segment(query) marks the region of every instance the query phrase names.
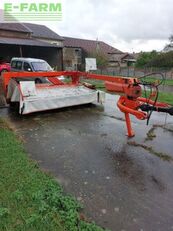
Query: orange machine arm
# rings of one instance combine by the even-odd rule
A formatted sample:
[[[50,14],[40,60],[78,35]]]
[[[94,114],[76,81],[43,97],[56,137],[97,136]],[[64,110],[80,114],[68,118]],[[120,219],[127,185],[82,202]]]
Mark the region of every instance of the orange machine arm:
[[[102,75],[104,76],[93,74],[87,73],[86,77],[93,79],[95,79],[107,81],[118,84],[118,86],[120,86],[124,95],[120,96],[120,97],[117,103],[118,108],[125,114],[125,118],[127,130],[127,133],[128,137],[133,137],[135,134],[133,130],[132,130],[130,118],[129,114],[131,114],[135,116],[137,118],[141,120],[147,118],[147,114],[143,112],[138,110],[140,105],[141,105],[140,101],[137,100],[137,98],[141,96],[142,92],[141,88],[139,85],[139,80],[136,78],[123,77],[115,76],[110,76]],[[116,92],[115,89],[114,92]]]
[[[140,85],[141,84],[139,79],[137,78],[122,77],[116,76],[99,75],[95,74],[85,73],[84,76],[93,79],[95,79],[107,81],[109,81],[105,83],[110,83],[115,84],[114,87],[117,83],[117,88],[112,89],[113,92],[117,92],[117,89],[121,89],[123,95],[121,95],[117,103],[118,108],[125,114],[125,118],[127,130],[127,133],[128,137],[133,137],[135,134],[131,126],[131,123],[129,114],[133,115],[138,119],[142,120],[147,119],[149,119],[150,115],[145,112],[152,111],[165,112],[171,114],[169,115],[173,115],[173,108],[168,105],[169,104],[152,101],[151,98],[155,96],[155,94],[151,94],[148,99],[141,97],[142,93],[142,89]]]

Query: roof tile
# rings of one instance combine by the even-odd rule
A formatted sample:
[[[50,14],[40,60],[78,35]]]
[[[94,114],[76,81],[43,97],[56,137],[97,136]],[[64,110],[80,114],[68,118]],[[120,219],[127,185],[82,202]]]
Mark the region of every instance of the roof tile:
[[[64,39],[64,46],[67,47],[80,47],[84,49],[85,51],[89,53],[92,52],[97,49],[97,47],[105,54],[111,54],[115,53],[122,54],[123,52],[105,43],[101,41],[94,40],[90,40],[75,38],[67,37],[63,37]]]

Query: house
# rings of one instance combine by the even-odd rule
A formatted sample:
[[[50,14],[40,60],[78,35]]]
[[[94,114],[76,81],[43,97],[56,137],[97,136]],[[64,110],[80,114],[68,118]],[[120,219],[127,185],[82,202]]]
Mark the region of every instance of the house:
[[[85,57],[92,57],[95,53],[99,52],[107,58],[110,66],[113,66],[113,63],[116,67],[119,60],[111,58],[115,56],[120,57],[126,54],[119,50],[109,45],[102,41],[95,40],[91,40],[75,38],[67,37],[63,37],[64,39],[63,58],[64,65],[64,69],[84,69]],[[120,61],[121,63],[121,58]]]
[[[10,62],[12,57],[27,57],[38,58],[46,60],[49,64],[57,70],[85,70],[85,57],[93,57],[98,53],[103,55],[107,59],[108,63],[108,67],[125,66],[129,65],[130,61],[132,64],[135,60],[132,55],[123,52],[109,45],[102,41],[94,40],[81,39],[77,38],[66,37],[62,37],[44,25],[41,25],[29,23],[21,23],[18,22],[14,23],[0,23],[0,51],[1,49],[0,59]]]
[[[80,70],[84,69],[83,65],[85,61],[84,59],[84,55],[83,50],[81,47],[77,46],[73,47],[69,46],[69,47],[64,46],[63,49],[63,66],[64,70]]]
[[[109,65],[113,67],[117,66],[122,67],[130,66],[134,64],[136,62],[136,58],[135,58],[134,54],[124,53],[120,54],[111,54],[109,57]]]
[[[123,52],[101,41],[96,40],[92,40],[75,38],[67,37],[63,37],[64,39],[63,59],[64,63],[64,69],[73,68],[71,69],[75,69],[78,67],[82,67],[80,68],[84,69],[85,61],[85,57],[92,57],[96,54],[95,53],[99,52],[103,55],[109,60],[112,55],[117,54],[123,54]]]
[[[46,60],[50,65],[54,67],[58,70],[62,70],[63,62],[63,55],[62,51],[63,47],[63,38],[47,27],[43,25],[40,25],[28,23],[0,23],[0,49],[1,51],[0,58],[10,62],[12,57],[27,57],[38,58]]]

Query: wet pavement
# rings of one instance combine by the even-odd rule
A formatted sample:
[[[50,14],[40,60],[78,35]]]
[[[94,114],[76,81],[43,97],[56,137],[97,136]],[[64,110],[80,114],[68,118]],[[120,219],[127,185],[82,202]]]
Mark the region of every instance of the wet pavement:
[[[63,186],[66,192],[71,194],[84,204],[84,213],[88,220],[95,220],[96,223],[113,231],[120,230],[137,231],[160,230],[166,231],[173,230],[173,117],[167,116],[165,126],[165,115],[154,113],[149,126],[146,126],[146,122],[132,118],[133,122],[133,127],[136,133],[135,138],[129,139],[125,136],[126,131],[125,124],[123,120],[123,114],[117,109],[116,104],[117,97],[112,95],[106,95],[106,102],[104,106],[97,105],[88,105],[43,113],[39,113],[22,117],[17,116],[13,113],[7,113],[6,109],[1,109],[0,115],[6,117],[19,135],[23,137],[25,147],[32,159],[36,160],[43,169],[52,173]]]

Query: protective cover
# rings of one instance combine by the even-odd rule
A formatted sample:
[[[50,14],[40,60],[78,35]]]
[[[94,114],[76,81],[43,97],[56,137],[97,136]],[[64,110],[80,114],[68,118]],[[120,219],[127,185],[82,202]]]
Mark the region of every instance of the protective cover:
[[[27,114],[35,112],[48,110],[67,107],[70,106],[80,105],[89,103],[100,102],[100,103],[104,102],[105,96],[104,92],[99,91],[88,88],[84,86],[52,86],[38,87],[32,82],[21,82],[18,86],[13,80],[9,85],[9,89],[8,96],[12,102],[19,102],[19,114]],[[28,88],[26,87],[28,83]]]

